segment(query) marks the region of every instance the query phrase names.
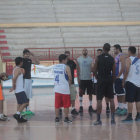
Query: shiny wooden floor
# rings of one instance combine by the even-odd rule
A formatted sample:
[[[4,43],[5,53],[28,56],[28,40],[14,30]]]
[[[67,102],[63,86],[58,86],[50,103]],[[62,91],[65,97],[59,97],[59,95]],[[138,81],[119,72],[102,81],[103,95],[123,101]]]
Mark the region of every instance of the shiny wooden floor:
[[[123,124],[121,121],[124,117],[116,117],[116,125],[111,126],[110,121],[110,119],[107,119],[105,113],[105,104],[104,106],[102,115],[102,119],[103,123],[102,126],[93,126],[92,124],[94,120],[95,122],[96,116],[94,113],[92,117],[89,116],[88,111],[88,105],[89,105],[87,96],[84,97],[84,113],[83,117],[78,116],[78,117],[74,119],[72,124],[68,125],[67,125],[62,122],[58,125],[55,125],[54,118],[55,118],[54,109],[54,95],[52,94],[44,94],[42,93],[47,91],[46,89],[42,89],[39,95],[39,89],[34,89],[34,91],[38,93],[33,98],[31,102],[31,110],[35,112],[35,116],[31,118],[28,122],[23,124],[19,124],[13,119],[12,114],[14,114],[16,110],[16,101],[14,96],[10,94],[7,94],[6,96],[4,111],[10,117],[10,121],[4,122],[0,122],[0,140],[140,140],[140,123],[135,123],[137,122]],[[76,106],[77,110],[79,107],[79,103],[77,98]],[[94,97],[93,107],[95,108],[96,106],[96,102]],[[50,90],[48,89],[48,91],[52,91]]]

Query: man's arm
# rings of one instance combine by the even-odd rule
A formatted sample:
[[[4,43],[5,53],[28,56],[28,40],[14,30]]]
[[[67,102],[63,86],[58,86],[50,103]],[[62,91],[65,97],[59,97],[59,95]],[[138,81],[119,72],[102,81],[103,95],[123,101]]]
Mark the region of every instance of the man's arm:
[[[115,61],[114,59],[113,69],[112,67],[112,72],[113,82],[115,82],[116,76],[116,68]]]
[[[33,64],[39,65],[40,63],[39,59],[31,52],[30,53],[30,59],[31,59]]]
[[[72,81],[71,71],[69,66],[67,66],[66,69],[66,71],[68,75],[69,81],[69,85],[71,85]]]
[[[77,79],[79,85],[80,83],[80,67],[77,60],[76,59],[76,63],[77,75]]]
[[[98,57],[96,57],[95,62],[93,68],[93,73],[96,79],[97,79],[97,69],[98,61]]]
[[[15,70],[13,79],[12,80],[12,89],[11,87],[10,91],[11,93],[14,89],[15,91],[16,85],[16,81],[18,77],[21,73],[20,68],[19,68]]]
[[[126,57],[122,56],[120,58],[121,65],[121,69],[118,76],[116,77],[118,78],[124,73],[125,67],[125,58]]]
[[[126,61],[126,70],[124,74],[123,83],[123,88],[125,83],[125,82],[128,76],[131,64],[131,62],[130,58],[127,58]]]

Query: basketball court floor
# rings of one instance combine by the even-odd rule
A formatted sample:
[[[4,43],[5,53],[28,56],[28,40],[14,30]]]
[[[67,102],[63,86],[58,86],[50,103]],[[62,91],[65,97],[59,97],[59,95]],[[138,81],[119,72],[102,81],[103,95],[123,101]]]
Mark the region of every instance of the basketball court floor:
[[[15,113],[16,109],[16,100],[14,95],[8,92],[8,90],[4,90],[5,95],[6,95],[4,111],[10,118],[10,120],[6,122],[0,122],[0,140],[125,140],[140,140],[140,122],[138,123],[135,122],[131,123],[124,123],[126,124],[121,123],[121,119],[125,118],[116,116],[116,125],[111,125],[110,123],[110,119],[106,118],[105,109],[105,102],[104,104],[102,116],[102,120],[103,122],[102,126],[97,126],[91,125],[94,123],[92,122],[96,120],[96,114],[94,114],[91,117],[88,113],[88,98],[85,94],[83,105],[84,103],[84,114],[82,117],[80,116],[73,118],[73,123],[68,125],[63,123],[63,121],[58,125],[56,125],[54,121],[55,117],[54,108],[54,98],[53,89],[51,88],[34,88],[33,90],[34,92],[34,96],[31,102],[31,110],[36,113],[35,114],[27,123],[22,124],[18,124],[15,119],[11,116]],[[76,103],[76,107],[78,110],[79,106],[79,102],[77,97]],[[95,109],[96,105],[96,101],[94,96],[93,106]]]

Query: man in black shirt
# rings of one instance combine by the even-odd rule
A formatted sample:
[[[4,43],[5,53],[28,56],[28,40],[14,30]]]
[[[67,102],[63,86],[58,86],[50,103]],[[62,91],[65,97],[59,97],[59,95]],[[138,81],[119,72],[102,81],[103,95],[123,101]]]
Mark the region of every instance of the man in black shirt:
[[[26,48],[23,52],[23,64],[22,69],[23,67],[25,71],[24,80],[24,86],[26,95],[29,100],[32,98],[32,87],[31,72],[31,66],[32,64],[36,64],[38,65],[40,63],[38,59],[35,57],[33,53],[32,53],[27,49]],[[35,114],[29,110],[29,106],[27,106],[25,114]]]
[[[70,52],[69,51],[65,51],[65,55],[67,55],[67,60],[68,58],[67,64],[70,68],[72,77],[72,81],[70,89],[71,101],[72,109],[71,114],[74,115],[78,115],[78,113],[75,108],[75,104],[76,96],[77,93],[76,88],[74,84],[74,71],[76,68],[76,63],[72,60],[70,58]]]
[[[100,117],[100,116],[102,109],[102,101],[103,97],[106,97],[110,103],[111,109],[111,124],[115,124],[115,118],[114,114],[115,110],[114,98],[113,87],[113,83],[115,79],[115,63],[114,58],[110,55],[109,54],[110,48],[110,44],[106,43],[107,44],[104,44],[103,50],[104,52],[96,58],[96,59],[93,71],[94,71],[94,73],[97,78],[97,121],[93,124],[96,125],[101,125],[102,123]]]

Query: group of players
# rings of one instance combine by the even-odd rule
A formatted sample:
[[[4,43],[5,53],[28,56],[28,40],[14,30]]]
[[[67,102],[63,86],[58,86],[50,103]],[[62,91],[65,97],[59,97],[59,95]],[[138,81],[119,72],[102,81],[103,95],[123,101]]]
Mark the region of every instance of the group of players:
[[[133,103],[136,103],[137,114],[134,121],[140,121],[140,59],[136,57],[136,48],[132,46],[128,48],[128,55],[123,54],[122,50],[120,45],[114,45],[114,50],[115,58],[110,55],[109,53],[111,46],[107,43],[103,45],[103,50],[98,48],[97,52],[97,56],[95,60],[88,55],[88,51],[85,47],[82,51],[82,55],[73,61],[70,57],[70,53],[71,52],[67,51],[59,56],[59,64],[54,66],[55,85],[54,83],[55,101],[55,111],[56,115],[55,122],[58,123],[60,122],[60,117],[62,114],[62,106],[64,109],[64,113],[65,117],[64,122],[69,123],[73,122],[69,118],[69,108],[72,107],[71,113],[73,116],[82,115],[83,113],[83,96],[86,92],[89,96],[89,108],[88,110],[90,114],[95,113],[97,114],[97,119],[94,123],[94,125],[101,125],[102,123],[101,119],[102,105],[102,101],[105,96],[106,104],[106,113],[110,114],[111,111],[111,124],[115,124],[115,114],[120,116],[127,115],[123,122],[129,122],[133,121],[132,115],[133,107]],[[17,112],[13,116],[18,122],[22,123],[27,121],[24,116],[30,114],[34,114],[29,108],[29,102],[32,95],[31,65],[32,63],[36,64],[40,63],[38,59],[29,50],[25,49],[23,52],[23,58],[18,56],[15,60],[15,67],[13,71],[12,87],[9,92],[15,91],[15,95],[17,100]],[[77,94],[76,88],[74,84],[74,72],[77,68],[77,78],[79,86],[79,97],[80,107],[78,112],[75,107],[75,102]],[[0,120],[7,120],[7,116],[3,114],[3,96],[1,86],[0,87]],[[93,94],[96,95],[97,103],[96,109],[92,109],[93,101],[92,103]],[[118,107],[115,109],[114,97],[115,93],[117,95],[118,103]],[[4,77],[7,76],[4,72],[0,76],[1,80],[4,80]],[[26,110],[24,113],[24,109]]]
[[[30,100],[32,97],[32,87],[31,70],[31,63],[38,64],[40,63],[38,59],[33,53],[26,49],[23,52],[23,58],[21,57],[17,57],[15,60],[15,65],[13,72],[12,85],[12,89],[11,87],[10,92],[15,91],[15,95],[17,100],[17,111],[13,116],[17,121],[21,123],[23,122],[27,122],[27,119],[24,118],[25,115],[34,115],[34,114],[31,110],[30,112],[29,104]],[[5,121],[9,118],[3,113],[3,101],[4,99],[1,86],[0,87],[0,119],[1,121]],[[8,76],[6,73],[2,73],[0,76],[1,81],[2,80],[5,80]],[[25,110],[25,111],[22,110],[26,109]]]
[[[111,46],[107,43],[103,45],[103,49],[97,49],[98,55],[95,60],[88,55],[88,51],[85,47],[82,52],[82,56],[79,57],[74,61],[70,59],[70,52],[66,50],[65,54],[61,54],[59,57],[59,64],[54,66],[55,82],[54,90],[55,94],[55,111],[56,115],[55,122],[58,123],[60,122],[60,114],[62,114],[62,107],[64,107],[64,113],[65,117],[64,122],[69,123],[73,122],[68,117],[69,112],[69,108],[72,106],[71,114],[75,116],[79,114],[83,114],[83,96],[86,92],[89,96],[89,108],[88,110],[90,114],[95,112],[97,115],[97,120],[92,124],[97,125],[101,125],[102,123],[101,119],[102,105],[102,101],[105,96],[107,108],[106,106],[106,112],[108,115],[111,111],[111,124],[115,124],[115,114],[120,116],[127,115],[127,117],[121,122],[132,122],[133,120],[132,116],[133,106],[134,101],[136,105],[137,114],[134,121],[140,121],[140,59],[136,55],[136,47],[130,46],[128,49],[128,55],[122,53],[121,45],[114,45],[114,58],[109,53]],[[75,106],[76,94],[76,90],[74,84],[74,70],[77,69],[77,76],[79,87],[79,98],[80,106],[79,111],[76,111]],[[93,94],[97,95],[96,96],[97,102],[97,107],[95,110],[92,106],[93,104],[92,102]],[[114,97],[115,93],[117,95],[118,107],[115,109]],[[93,82],[91,72],[94,76],[94,82]]]

